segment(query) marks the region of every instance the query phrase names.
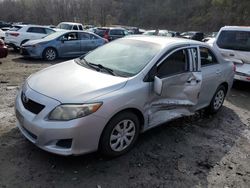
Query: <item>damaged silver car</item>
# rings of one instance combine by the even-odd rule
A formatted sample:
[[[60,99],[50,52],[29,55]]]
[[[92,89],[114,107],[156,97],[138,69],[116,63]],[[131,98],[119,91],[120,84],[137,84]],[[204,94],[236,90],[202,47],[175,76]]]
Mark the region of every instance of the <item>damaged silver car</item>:
[[[18,121],[17,126],[25,137],[30,141],[46,151],[61,155],[77,155],[84,154],[99,150],[104,155],[113,157],[121,155],[128,151],[134,146],[139,134],[154,127],[179,117],[192,115],[198,110],[206,108],[212,113],[216,113],[222,106],[224,100],[232,85],[234,74],[234,63],[227,62],[207,45],[201,42],[182,39],[151,36],[131,36],[114,41],[95,50],[83,57],[52,66],[30,76],[26,81],[16,97],[15,108]]]

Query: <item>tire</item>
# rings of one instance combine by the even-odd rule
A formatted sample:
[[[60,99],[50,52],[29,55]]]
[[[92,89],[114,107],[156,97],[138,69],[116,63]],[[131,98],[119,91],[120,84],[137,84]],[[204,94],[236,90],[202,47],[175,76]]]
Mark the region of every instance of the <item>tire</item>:
[[[15,46],[13,48],[14,52],[19,52],[19,48]]]
[[[53,48],[46,48],[43,53],[43,58],[48,61],[52,61],[56,59],[57,57],[57,51]]]
[[[224,99],[225,101],[226,93],[226,88],[222,85],[220,86],[219,86],[214,95],[212,99],[208,108],[208,112],[211,114],[215,114],[216,113],[220,110],[223,105]]]
[[[122,112],[112,118],[105,128],[103,132],[100,140],[99,149],[102,154],[103,155],[107,157],[117,157],[124,154],[133,148],[134,145],[138,138],[139,134],[139,121],[138,117],[134,114],[130,112]]]

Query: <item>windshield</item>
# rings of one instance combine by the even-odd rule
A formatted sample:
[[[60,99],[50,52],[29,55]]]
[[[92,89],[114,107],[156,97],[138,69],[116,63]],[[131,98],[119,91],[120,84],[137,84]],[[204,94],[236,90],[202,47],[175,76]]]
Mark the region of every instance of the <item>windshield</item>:
[[[128,77],[133,76],[140,72],[161,49],[161,46],[157,44],[148,42],[134,40],[128,39],[121,39],[110,43],[103,46],[86,55],[84,59],[88,62],[94,64],[98,64],[110,69],[120,76]]]
[[[73,25],[67,24],[60,24],[56,27],[58,28],[67,30],[71,30],[72,26]]]
[[[51,40],[55,39],[59,37],[64,33],[66,32],[61,32],[59,31],[48,35],[44,37],[44,39]]]
[[[217,44],[220,48],[225,49],[235,50],[244,51],[250,51],[250,31],[222,31],[219,36],[217,40]]]

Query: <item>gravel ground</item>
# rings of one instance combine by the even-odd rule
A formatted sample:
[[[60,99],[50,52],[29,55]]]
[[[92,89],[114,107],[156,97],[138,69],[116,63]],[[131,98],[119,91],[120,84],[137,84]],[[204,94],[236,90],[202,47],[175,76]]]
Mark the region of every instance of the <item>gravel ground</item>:
[[[41,150],[26,140],[15,126],[16,121],[14,113],[14,100],[17,90],[23,81],[32,73],[65,60],[61,60],[51,63],[35,60],[27,60],[23,59],[12,51],[7,59],[1,59],[0,70],[0,188],[5,187],[31,188],[42,187],[79,187],[108,188],[113,187],[117,188],[124,187],[216,187],[239,187],[246,188],[250,187],[250,84],[244,83],[235,83],[233,88],[221,111],[213,116],[206,116],[202,111],[194,116],[177,120],[149,131],[141,135],[135,148],[124,156],[110,160],[104,159],[97,153],[75,157],[63,157],[51,154]]]

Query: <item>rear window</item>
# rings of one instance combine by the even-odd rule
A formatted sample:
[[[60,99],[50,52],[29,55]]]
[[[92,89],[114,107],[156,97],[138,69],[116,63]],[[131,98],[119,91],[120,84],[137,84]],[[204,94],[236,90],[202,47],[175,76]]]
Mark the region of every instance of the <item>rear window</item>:
[[[17,31],[21,29],[23,27],[19,26],[15,26],[11,28],[10,27],[9,31]]]
[[[225,49],[235,50],[244,51],[250,51],[250,31],[222,31],[219,36],[217,40],[217,44],[220,48]]]
[[[58,28],[67,30],[71,30],[72,26],[73,25],[67,24],[60,24],[56,27]]]

